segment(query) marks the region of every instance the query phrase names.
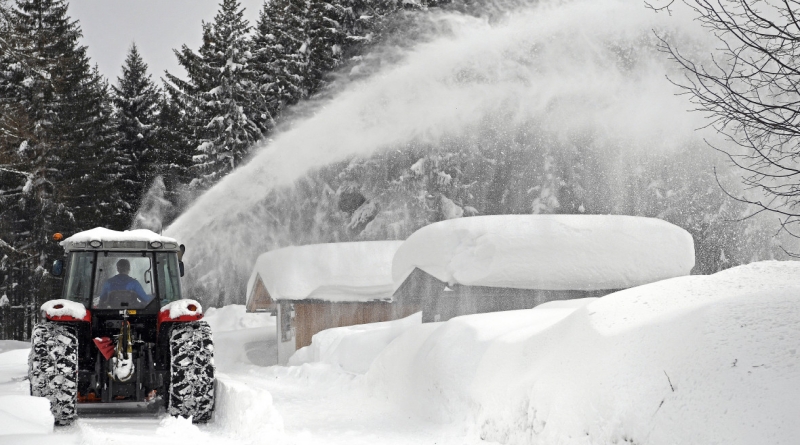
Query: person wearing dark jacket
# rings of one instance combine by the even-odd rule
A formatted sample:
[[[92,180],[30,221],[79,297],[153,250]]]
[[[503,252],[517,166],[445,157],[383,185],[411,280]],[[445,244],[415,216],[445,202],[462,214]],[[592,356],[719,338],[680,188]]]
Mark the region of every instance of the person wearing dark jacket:
[[[125,259],[120,259],[116,265],[118,274],[108,279],[104,284],[99,297],[101,304],[107,298],[110,292],[115,291],[121,291],[121,290],[134,292],[143,303],[147,303],[151,301],[152,297],[147,295],[138,280],[129,276],[131,266],[129,260]]]

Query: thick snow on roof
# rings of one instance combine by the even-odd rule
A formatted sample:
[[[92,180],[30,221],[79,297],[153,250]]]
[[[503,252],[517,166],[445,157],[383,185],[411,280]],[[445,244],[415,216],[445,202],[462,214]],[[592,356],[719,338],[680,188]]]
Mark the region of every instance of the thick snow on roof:
[[[69,243],[76,242],[89,242],[94,240],[103,241],[144,241],[148,242],[158,241],[164,243],[168,242],[177,243],[176,239],[157,234],[149,230],[141,229],[121,231],[117,231],[101,227],[98,227],[93,229],[77,233],[62,241],[60,245],[65,246]]]
[[[392,258],[403,241],[372,241],[368,242],[356,242],[321,244],[288,247],[267,252],[258,257],[247,287],[247,297],[251,295],[257,276],[260,276],[270,295],[275,300],[299,300],[312,299],[330,301],[366,301],[391,299],[393,289],[392,276]]]
[[[451,284],[553,290],[593,290],[626,288],[660,280],[689,274],[695,263],[693,239],[685,230],[659,219],[611,215],[495,215],[446,220],[422,228],[410,236],[397,252],[393,266],[394,285],[397,289],[414,269],[418,268],[444,282]]]

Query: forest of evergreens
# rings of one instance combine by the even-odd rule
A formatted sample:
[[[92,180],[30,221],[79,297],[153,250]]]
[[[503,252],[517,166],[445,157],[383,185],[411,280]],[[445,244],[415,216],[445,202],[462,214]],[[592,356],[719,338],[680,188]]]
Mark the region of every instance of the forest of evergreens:
[[[249,25],[237,0],[223,0],[214,19],[197,25],[203,36],[202,46],[195,50],[185,45],[174,51],[185,73],[167,73],[163,81],[154,79],[142,54],[133,43],[118,79],[104,79],[87,55],[78,21],[71,17],[67,0],[0,0],[0,245],[4,266],[21,256],[40,255],[43,261],[58,250],[48,239],[57,230],[68,234],[98,226],[121,230],[135,226],[135,215],[146,190],[156,183],[170,204],[161,222],[166,225],[182,207],[242,162],[256,142],[268,136],[286,108],[322,89],[330,72],[360,52],[365,45],[377,40],[384,18],[403,8],[421,9],[425,6],[357,0],[310,1],[280,0],[265,2],[256,23]]]

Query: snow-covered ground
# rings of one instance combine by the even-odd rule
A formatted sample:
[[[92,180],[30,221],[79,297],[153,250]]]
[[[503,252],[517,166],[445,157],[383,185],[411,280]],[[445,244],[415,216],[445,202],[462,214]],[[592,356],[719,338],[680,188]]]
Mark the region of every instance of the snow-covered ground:
[[[0,342],[0,386],[0,435],[10,430],[5,425],[28,429],[21,435],[1,435],[0,443],[146,443],[393,444],[467,444],[471,443],[550,444],[796,444],[800,438],[800,424],[795,420],[800,408],[800,262],[765,262],[739,267],[710,276],[680,277],[622,291],[597,299],[551,302],[533,309],[458,317],[446,322],[421,324],[415,316],[395,322],[322,331],[309,348],[299,351],[289,367],[271,366],[265,353],[274,340],[274,320],[263,314],[245,314],[241,305],[206,311],[215,332],[219,378],[215,421],[199,427],[182,420],[165,417],[82,418],[73,426],[49,431],[41,402],[27,396],[26,351],[17,343]]]

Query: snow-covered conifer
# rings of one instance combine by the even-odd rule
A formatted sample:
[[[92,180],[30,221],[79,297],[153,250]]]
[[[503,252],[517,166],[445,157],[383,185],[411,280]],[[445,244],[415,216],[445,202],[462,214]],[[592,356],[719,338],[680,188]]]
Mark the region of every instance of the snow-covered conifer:
[[[214,183],[238,165],[247,154],[253,143],[262,137],[268,119],[262,97],[255,85],[255,74],[250,63],[252,56],[248,22],[243,17],[243,9],[237,0],[224,0],[212,23],[203,23],[203,43],[197,54],[184,45],[181,50],[176,52],[179,62],[187,71],[188,79],[184,80],[168,73],[166,86],[172,99],[188,114],[187,123],[192,129],[195,146],[195,167],[197,171],[197,185],[202,188]]]
[[[147,72],[147,66],[138,51],[136,45],[132,44],[122,69],[122,77],[117,78],[117,85],[112,86],[116,128],[119,133],[119,141],[113,156],[115,187],[118,217],[125,221],[131,221],[144,191],[148,185],[155,177],[156,165],[159,157],[157,139],[159,135],[158,117],[160,93]]]

